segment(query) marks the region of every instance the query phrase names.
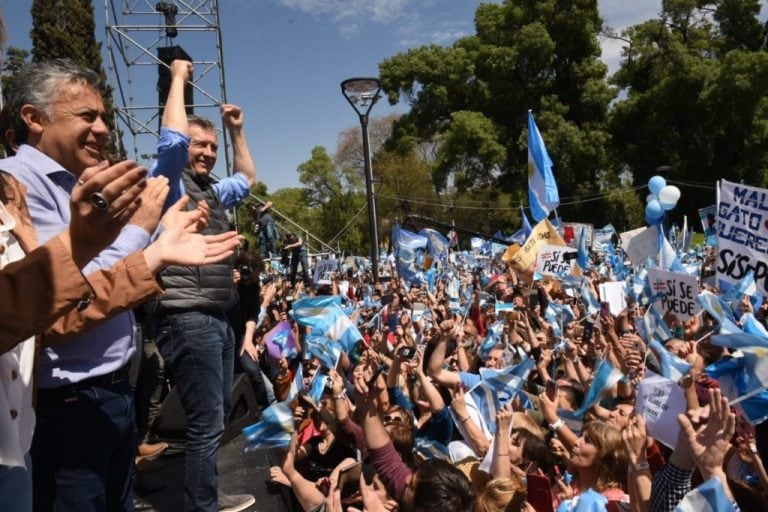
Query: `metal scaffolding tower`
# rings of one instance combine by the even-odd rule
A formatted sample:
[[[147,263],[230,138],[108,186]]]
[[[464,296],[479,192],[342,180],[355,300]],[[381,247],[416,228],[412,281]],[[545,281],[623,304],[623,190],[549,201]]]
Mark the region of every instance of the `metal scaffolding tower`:
[[[169,56],[178,53],[178,46],[190,56],[194,66],[194,75],[185,92],[185,101],[188,112],[193,111],[220,124],[219,106],[227,101],[218,0],[177,0],[161,1],[139,0],[104,0],[105,24],[110,82],[114,89],[115,111],[115,125],[121,134],[122,149],[128,157],[145,164],[154,159],[163,104],[161,74],[168,68]],[[226,175],[231,174],[229,141],[227,131],[219,129],[223,134]]]

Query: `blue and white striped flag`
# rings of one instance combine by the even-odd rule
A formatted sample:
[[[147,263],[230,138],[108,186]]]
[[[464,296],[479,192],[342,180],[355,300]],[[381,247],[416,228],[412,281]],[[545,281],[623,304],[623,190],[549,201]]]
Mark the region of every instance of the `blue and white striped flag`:
[[[424,437],[416,437],[414,440],[414,448],[416,452],[420,454],[426,459],[430,459],[435,458],[443,460],[447,462],[451,462],[450,453],[449,449],[441,443]]]
[[[688,492],[676,508],[674,512],[732,512],[734,509],[730,500],[727,496],[721,481],[718,477],[713,477],[702,484]]]
[[[487,385],[493,389],[498,399],[499,403],[503,404],[514,398],[517,393],[521,390],[526,381],[530,372],[534,365],[534,359],[528,359],[516,365],[499,370],[487,368],[480,368],[480,374],[481,378]]]
[[[587,310],[587,315],[590,316],[597,314],[600,310],[599,302],[597,298],[593,293],[586,280],[584,280],[581,285],[581,298],[585,305]]]
[[[326,384],[329,378],[329,376],[325,374],[318,370],[314,375],[308,389],[307,394],[318,407],[321,401],[323,393],[325,390]]]
[[[595,372],[592,383],[588,391],[580,408],[575,411],[559,410],[558,415],[565,419],[581,420],[588,410],[597,403],[599,402],[603,394],[613,388],[623,377],[622,373],[605,360],[601,360]]]
[[[549,213],[556,208],[560,202],[558,188],[552,172],[553,163],[546,148],[542,137],[536,124],[531,111],[528,110],[528,194],[532,217],[537,223],[548,217]]]
[[[288,393],[285,401],[290,402],[294,400],[299,394],[304,391],[303,372],[303,364],[299,363]]]
[[[341,296],[336,295],[334,296],[323,296],[303,298],[294,302],[289,313],[292,318],[298,323],[303,326],[315,327],[319,323],[323,321],[325,315],[330,314],[342,305],[342,300]]]
[[[734,323],[731,309],[729,305],[723,302],[718,296],[711,292],[704,290],[697,297],[697,301],[707,312],[711,316],[718,322],[720,334],[733,334],[742,332],[740,328]]]
[[[320,335],[310,333],[305,340],[305,347],[306,351],[310,356],[317,357],[322,365],[328,369],[335,369],[338,364],[342,349],[340,344],[331,342],[328,338]]]
[[[290,442],[291,434],[294,430],[294,424],[292,412],[288,401],[275,403],[261,412],[261,421],[244,428],[243,432],[246,441],[244,450],[247,452],[261,448],[265,448],[287,446]]]
[[[577,252],[578,259],[578,263],[579,267],[583,270],[587,270],[590,266],[589,257],[588,251],[586,245],[586,231],[585,226],[581,228],[578,244],[578,254]]]
[[[765,328],[762,323],[758,321],[752,313],[744,313],[740,319],[742,326],[743,330],[745,333],[766,338],[768,338],[768,332]]]
[[[663,318],[653,305],[650,305],[643,317],[636,319],[636,327],[641,333],[643,338],[648,342],[655,339],[663,343],[672,338],[672,333]]]
[[[657,339],[653,339],[648,344],[649,348],[654,351],[659,359],[661,374],[665,378],[670,379],[677,383],[691,370],[692,365],[679,357],[669,352]]]
[[[760,347],[764,349],[768,349],[768,338],[761,336],[740,332],[741,333],[715,335],[711,336],[711,343],[715,345],[735,350],[751,347]]]

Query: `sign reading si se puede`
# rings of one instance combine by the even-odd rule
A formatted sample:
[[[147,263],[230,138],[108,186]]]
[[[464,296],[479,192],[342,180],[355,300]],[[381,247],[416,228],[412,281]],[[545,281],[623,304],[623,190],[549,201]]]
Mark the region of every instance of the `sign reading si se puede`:
[[[576,250],[570,248],[547,244],[540,247],[536,259],[536,270],[545,275],[550,275],[557,276],[571,273],[571,262],[577,259],[578,254]]]
[[[699,291],[696,277],[657,269],[648,269],[648,275],[649,283],[654,294],[660,302],[662,311],[674,313],[680,320],[686,320],[698,314],[702,310],[697,300]]]
[[[331,284],[335,273],[338,267],[338,263],[336,260],[328,259],[324,259],[322,260],[318,260],[315,267],[314,280],[315,284],[320,285],[326,285]]]
[[[768,293],[768,190],[721,180],[717,216],[717,250],[716,267],[718,280],[732,284],[737,284],[752,269],[758,290],[762,294]]]

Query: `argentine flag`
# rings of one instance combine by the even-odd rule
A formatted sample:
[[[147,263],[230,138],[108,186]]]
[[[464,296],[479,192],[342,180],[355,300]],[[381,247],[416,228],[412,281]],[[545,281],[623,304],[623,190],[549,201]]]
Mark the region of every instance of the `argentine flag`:
[[[690,491],[683,499],[675,509],[675,512],[731,512],[735,509],[727,496],[720,480],[716,477],[713,477],[702,484]]]
[[[294,424],[292,411],[288,401],[276,403],[263,410],[261,414],[262,420],[243,429],[246,442],[244,450],[247,452],[261,448],[287,446],[290,442],[291,434],[294,430]]]
[[[654,337],[647,346],[656,353],[659,359],[661,371],[661,375],[666,378],[678,383],[685,377],[692,368],[691,364],[671,353]]]
[[[585,397],[581,407],[575,411],[568,411],[562,409],[558,411],[559,416],[566,420],[581,420],[588,410],[594,405],[599,402],[603,394],[609,390],[621,380],[624,375],[618,370],[614,369],[612,365],[605,360],[601,360],[595,372],[593,381]]]
[[[548,217],[550,211],[556,208],[560,202],[558,189],[552,171],[553,163],[548,153],[531,111],[529,109],[528,114],[528,170],[529,200],[532,216],[537,223]]]

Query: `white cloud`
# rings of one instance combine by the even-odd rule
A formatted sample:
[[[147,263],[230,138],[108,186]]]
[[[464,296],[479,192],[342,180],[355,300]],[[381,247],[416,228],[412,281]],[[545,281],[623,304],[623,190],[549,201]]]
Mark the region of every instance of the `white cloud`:
[[[650,19],[657,18],[661,8],[661,0],[599,0],[598,3],[601,15],[604,21],[604,25],[611,28],[618,35],[625,29],[633,25],[638,24]],[[608,66],[610,75],[619,69],[622,49],[627,43],[617,39],[605,37],[601,37],[602,59]]]
[[[277,0],[286,7],[299,10],[307,13],[330,17],[334,22],[343,23],[350,23],[359,29],[359,23],[354,23],[356,21],[370,20],[381,23],[388,23],[402,16],[411,0]],[[349,31],[349,26],[344,26],[343,31]]]

